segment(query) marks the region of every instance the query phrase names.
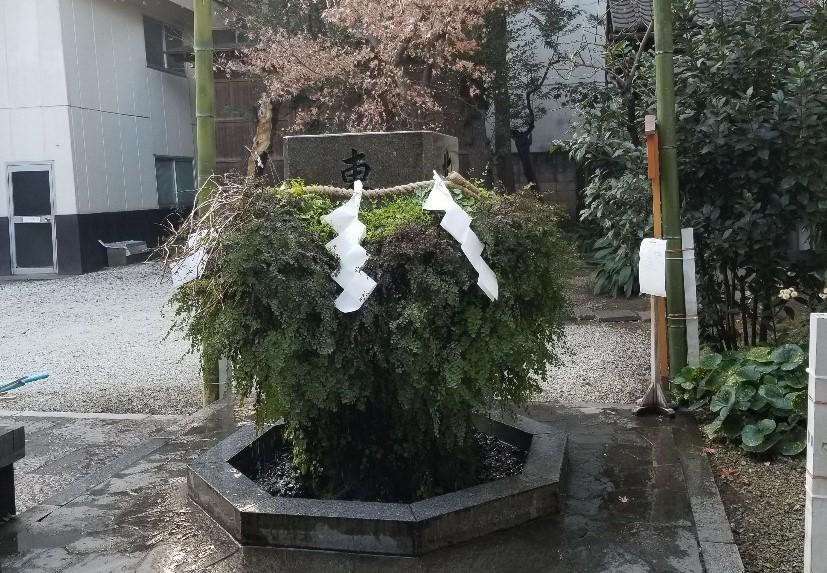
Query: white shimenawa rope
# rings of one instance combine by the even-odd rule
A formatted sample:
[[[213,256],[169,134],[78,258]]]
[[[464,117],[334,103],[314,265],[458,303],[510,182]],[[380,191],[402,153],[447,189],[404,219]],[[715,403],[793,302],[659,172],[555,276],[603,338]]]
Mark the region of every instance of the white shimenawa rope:
[[[446,211],[440,225],[459,242],[462,250],[474,269],[478,272],[478,285],[492,302],[498,298],[498,282],[495,274],[481,256],[484,246],[470,226],[472,219],[454,200],[444,181],[438,174],[434,171],[434,185],[423,205],[423,210],[436,211]]]
[[[357,180],[354,184],[354,193],[348,201],[321,219],[332,227],[340,234],[326,245],[327,250],[339,257],[340,263],[339,269],[330,276],[344,289],[335,301],[336,308],[342,312],[347,313],[358,310],[374,290],[377,283],[360,269],[369,257],[367,253],[360,243],[365,236],[366,226],[358,220],[359,208],[362,197],[363,183]]]

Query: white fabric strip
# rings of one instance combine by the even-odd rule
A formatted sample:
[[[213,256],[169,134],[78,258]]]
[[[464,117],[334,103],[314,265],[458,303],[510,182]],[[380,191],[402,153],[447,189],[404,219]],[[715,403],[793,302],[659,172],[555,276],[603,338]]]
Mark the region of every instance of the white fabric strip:
[[[434,185],[423,205],[424,210],[446,212],[440,224],[453,238],[459,242],[462,250],[474,269],[478,272],[478,285],[492,302],[498,299],[498,283],[495,273],[481,257],[484,246],[470,226],[472,219],[454,200],[449,190],[440,176],[434,171]]]
[[[351,199],[321,219],[333,227],[340,234],[326,245],[327,250],[339,257],[340,263],[339,269],[330,276],[344,289],[335,302],[336,308],[345,313],[354,312],[360,308],[376,287],[376,282],[360,269],[370,256],[360,244],[365,235],[365,225],[358,220],[359,209],[362,196],[362,182],[357,180],[354,185],[354,192]]]

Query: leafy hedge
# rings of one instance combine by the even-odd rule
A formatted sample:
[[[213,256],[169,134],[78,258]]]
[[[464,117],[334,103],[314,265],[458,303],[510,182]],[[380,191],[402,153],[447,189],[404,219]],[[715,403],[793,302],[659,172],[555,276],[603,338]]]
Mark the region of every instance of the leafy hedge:
[[[235,222],[209,242],[210,257],[203,277],[182,287],[174,297],[180,322],[195,347],[219,348],[232,361],[238,394],[254,398],[260,424],[285,418],[297,466],[318,496],[357,499],[413,500],[460,487],[473,480],[476,458],[472,433],[472,416],[498,403],[521,404],[539,389],[537,381],[558,358],[566,309],[563,286],[571,251],[558,226],[558,210],[525,194],[509,197],[457,198],[474,217],[473,227],[486,246],[484,255],[499,279],[499,300],[491,302],[476,285],[477,275],[452,237],[438,226],[441,215],[421,210],[423,193],[381,202],[363,200],[360,218],[368,228],[364,245],[371,257],[363,269],[379,283],[360,311],[343,315],[332,304],[339,290],[330,277],[338,262],[323,246],[335,233],[319,219],[340,204],[295,186],[288,189],[227,188],[220,193],[224,204],[244,206],[216,212],[214,226],[231,219]],[[238,200],[226,198],[227,193],[238,193]]]
[[[820,1],[807,4],[807,20],[791,24],[788,0],[758,0],[744,4],[744,9],[723,19],[706,20],[695,9],[693,0],[674,2],[675,85],[682,224],[695,228],[701,327],[706,340],[724,349],[765,345],[772,341],[775,325],[774,306],[778,289],[789,284],[789,275],[823,268],[824,262],[808,252],[802,265],[788,241],[802,226],[808,230],[814,248],[822,247],[827,203],[827,95],[827,5]],[[579,99],[576,135],[567,145],[573,157],[591,171],[582,218],[591,229],[599,275],[596,287],[609,293],[634,292],[639,238],[651,232],[651,194],[645,162],[644,116],[655,108],[654,49],[644,49],[636,71],[630,71],[637,52],[637,40],[612,44],[606,53],[609,83],[587,86]]]
[[[704,354],[698,368],[686,367],[674,381],[674,391],[679,402],[695,410],[708,409],[716,418],[704,428],[710,436],[722,436],[740,443],[743,449],[750,452],[774,451],[786,455],[796,455],[806,449],[807,413],[807,390],[806,355],[798,345],[786,344],[776,348],[758,347],[743,351]]]

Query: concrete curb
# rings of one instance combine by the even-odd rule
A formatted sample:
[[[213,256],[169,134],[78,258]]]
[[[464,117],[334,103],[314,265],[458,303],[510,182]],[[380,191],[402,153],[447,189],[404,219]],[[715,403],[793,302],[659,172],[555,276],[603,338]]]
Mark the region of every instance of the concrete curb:
[[[708,460],[703,451],[704,443],[697,427],[694,423],[688,423],[689,414],[679,412],[673,431],[673,436],[680,458],[704,566],[706,573],[744,573],[744,567],[738,548],[734,541],[730,524]]]

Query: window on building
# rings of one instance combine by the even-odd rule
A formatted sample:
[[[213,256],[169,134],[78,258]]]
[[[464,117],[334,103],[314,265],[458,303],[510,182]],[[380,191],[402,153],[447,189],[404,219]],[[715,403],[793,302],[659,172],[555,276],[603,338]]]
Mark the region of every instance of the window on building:
[[[155,166],[159,208],[188,208],[193,206],[195,195],[195,184],[193,162],[191,158],[156,157]]]
[[[218,51],[230,51],[245,47],[249,42],[247,35],[243,32],[231,29],[213,29],[213,38],[214,48]]]
[[[150,18],[144,16],[144,30],[147,66],[157,69],[179,74],[184,74],[185,54],[182,53],[183,44],[183,37],[180,31],[172,27]]]

